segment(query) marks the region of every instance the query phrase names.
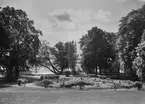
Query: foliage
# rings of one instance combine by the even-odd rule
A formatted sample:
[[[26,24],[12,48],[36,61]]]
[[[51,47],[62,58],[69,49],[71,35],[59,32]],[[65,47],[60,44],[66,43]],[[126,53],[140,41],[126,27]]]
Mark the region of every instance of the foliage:
[[[23,83],[24,85],[25,86],[28,81],[25,79],[24,79],[21,78],[17,80],[18,85],[21,86]]]
[[[44,78],[44,76],[40,76],[40,77],[41,82]]]
[[[77,85],[75,83],[71,81],[72,82],[66,82],[63,86],[63,87],[68,88],[72,88],[72,87]],[[62,86],[62,85],[61,84],[61,86]]]
[[[5,28],[4,30],[4,28],[0,23],[0,48],[1,50],[8,49],[10,44],[9,41],[9,37],[8,34],[9,36],[8,30],[7,32]]]
[[[137,76],[142,80],[143,76],[143,71],[145,67],[145,61],[141,58],[143,57],[139,57],[139,56],[135,58],[133,62],[133,68],[136,72]]]
[[[77,46],[76,42],[72,41],[70,42],[66,42],[65,44],[65,48],[67,52],[67,55],[66,55],[68,63],[68,68],[73,69],[71,70],[75,70],[76,63],[78,58],[77,50]]]
[[[71,73],[70,71],[66,71],[64,72],[67,78],[68,77],[69,77]]]
[[[46,75],[47,78],[52,80],[55,79],[59,79],[59,75],[51,74],[53,75]]]
[[[65,71],[63,70],[69,68],[73,69],[75,68],[78,55],[77,56],[77,52],[76,43],[72,41],[73,42],[68,42],[64,43],[62,42],[58,42],[54,47],[50,47],[48,42],[44,41],[43,41],[40,48],[39,60],[41,64],[40,65],[47,68],[52,72],[56,74],[61,74]]]
[[[55,47],[51,49],[51,52],[54,56],[54,62],[53,60],[54,65],[55,65],[59,68],[60,68],[62,72],[60,73],[63,73],[64,69],[69,68],[73,70],[75,69],[77,58],[78,58],[77,51],[76,43],[73,41],[69,42],[65,42],[67,43],[59,42],[54,46]]]
[[[137,48],[136,46],[136,51],[138,56],[136,57],[135,58],[133,62],[133,68],[136,72],[136,73],[139,78],[139,79],[143,81],[144,80],[145,70],[144,71],[145,67],[145,50],[144,52],[145,47],[145,43],[144,39],[143,39],[141,39],[141,43],[137,45],[139,46]],[[143,38],[144,35],[144,34],[143,32],[142,38]]]
[[[64,69],[68,68],[68,61],[66,55],[67,55],[67,51],[65,47],[65,44],[63,42],[59,42],[56,44],[55,45],[52,49],[51,47],[51,52],[54,57],[54,59],[53,63],[57,68],[61,70],[60,74],[61,73],[63,73]]]
[[[79,75],[79,72],[75,70],[73,70],[71,71],[72,75]]]
[[[100,66],[101,60],[99,60],[103,58],[103,57],[101,53],[103,53],[105,45],[104,43],[103,34],[104,34],[102,30],[97,28],[98,27],[95,27],[88,31],[88,34],[84,35],[80,40],[80,46],[82,50],[83,54],[82,52],[82,59],[83,57],[82,62],[83,68],[87,70],[88,72],[89,70],[87,69],[94,69],[98,66]]]
[[[136,86],[138,90],[141,90],[143,86],[142,83],[138,82],[136,82],[134,86],[135,88]]]
[[[39,65],[44,67],[51,71],[52,72],[56,74],[60,72],[59,71],[53,64],[51,59],[53,58],[50,50],[51,48],[49,44],[50,43],[46,41],[42,41],[41,44],[40,49],[39,47],[38,61]]]
[[[124,69],[125,73],[129,73],[132,74],[135,72],[132,69],[132,63],[136,56],[135,47],[140,43],[141,39],[145,26],[145,5],[142,6],[142,7],[136,10],[133,10],[120,20],[120,22],[118,34],[118,38],[116,42],[116,48],[118,51],[118,55],[121,61],[122,60],[124,64]]]
[[[82,79],[82,78],[78,80],[70,80],[65,82],[63,86],[67,88],[70,88],[74,86],[79,86],[80,87],[80,91],[85,85],[94,85],[92,83]]]
[[[46,88],[51,84],[53,83],[51,80],[45,79],[44,80],[35,82],[35,85],[38,86],[45,87]]]
[[[45,88],[47,88],[49,84],[53,84],[51,83],[53,82],[47,79],[45,79],[41,82],[43,82]]]
[[[82,37],[80,40],[80,46],[82,50],[83,54],[82,52],[82,66],[84,70],[85,71],[90,73],[91,72],[95,73],[94,69],[99,69],[97,68],[99,65],[100,70],[102,68],[112,67],[110,66],[113,60],[115,55],[114,46],[115,34],[111,33],[108,33],[96,27],[93,27],[92,29],[88,31],[88,33],[83,36]],[[100,71],[101,73],[101,70]],[[97,74],[97,71],[96,72]]]
[[[0,38],[5,40],[3,47],[4,45],[5,47],[7,43],[7,49],[3,48],[0,50],[3,50],[1,55],[3,55],[2,60],[3,62],[0,63],[2,67],[6,69],[7,74],[7,78],[8,80],[15,79],[12,77],[18,78],[20,69],[21,70],[26,70],[31,66],[35,65],[36,55],[38,54],[39,42],[40,44],[39,37],[37,36],[42,35],[42,32],[39,30],[35,29],[33,21],[29,19],[25,11],[24,11],[20,9],[16,9],[12,7],[6,6],[8,7],[5,7],[0,10],[0,23],[2,27],[5,31],[3,35],[3,33],[1,34],[2,38]]]
[[[77,81],[76,84],[77,85],[80,87],[80,91],[85,85],[92,85],[92,83],[87,82],[84,80],[79,80],[81,81]]]

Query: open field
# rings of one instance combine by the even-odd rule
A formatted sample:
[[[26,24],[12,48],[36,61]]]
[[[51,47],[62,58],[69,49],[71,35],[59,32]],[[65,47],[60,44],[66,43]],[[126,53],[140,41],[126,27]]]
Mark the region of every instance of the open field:
[[[72,91],[68,90],[60,91],[54,91],[56,90],[51,91],[47,89],[39,88],[25,88],[21,87],[19,88],[15,87],[17,88],[6,88],[0,89],[0,104],[144,104],[145,100],[145,93],[144,91],[140,91],[126,90],[128,91],[122,90],[118,90],[116,91],[112,90],[108,90],[82,91]]]

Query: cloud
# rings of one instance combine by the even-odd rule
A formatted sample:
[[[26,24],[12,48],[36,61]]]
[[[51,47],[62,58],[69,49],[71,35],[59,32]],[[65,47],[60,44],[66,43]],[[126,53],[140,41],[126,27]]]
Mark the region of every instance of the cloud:
[[[65,12],[64,14],[59,14],[53,15],[60,21],[70,21],[71,23],[71,19],[69,14]]]
[[[116,0],[116,2],[123,3],[127,2],[127,0]]]
[[[116,0],[116,2],[121,3],[125,3],[130,0]]]
[[[98,12],[94,13],[93,19],[104,22],[105,21],[109,21],[110,19],[111,18],[107,18],[111,16],[111,13],[109,11],[105,11],[102,9],[101,8]]]
[[[137,0],[140,2],[145,2],[145,0]]]
[[[51,24],[53,29],[58,30],[77,30],[80,25],[82,25],[82,26],[86,24],[94,22],[98,22],[105,23],[110,21],[111,12],[110,11],[106,11],[102,9],[101,9],[97,11],[89,10],[85,10],[77,9],[79,10],[73,9],[59,9],[54,11],[49,14],[48,19],[49,20]]]

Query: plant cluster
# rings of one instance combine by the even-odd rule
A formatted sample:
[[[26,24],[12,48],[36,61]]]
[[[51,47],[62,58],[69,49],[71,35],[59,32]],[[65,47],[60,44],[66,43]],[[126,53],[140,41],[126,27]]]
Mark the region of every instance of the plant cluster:
[[[72,88],[74,86],[79,86],[80,87],[80,91],[85,85],[93,85],[93,83],[89,82],[90,81],[79,79],[75,79],[77,80],[70,80],[65,82],[60,85],[63,86],[67,88]]]

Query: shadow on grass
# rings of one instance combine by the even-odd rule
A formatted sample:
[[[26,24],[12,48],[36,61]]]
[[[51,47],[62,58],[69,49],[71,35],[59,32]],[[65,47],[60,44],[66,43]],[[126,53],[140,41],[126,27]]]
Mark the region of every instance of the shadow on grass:
[[[0,83],[0,88],[4,88],[11,87],[11,85],[1,84]]]
[[[12,85],[18,84],[15,82],[8,82],[2,79],[0,79],[0,88],[12,87]]]

